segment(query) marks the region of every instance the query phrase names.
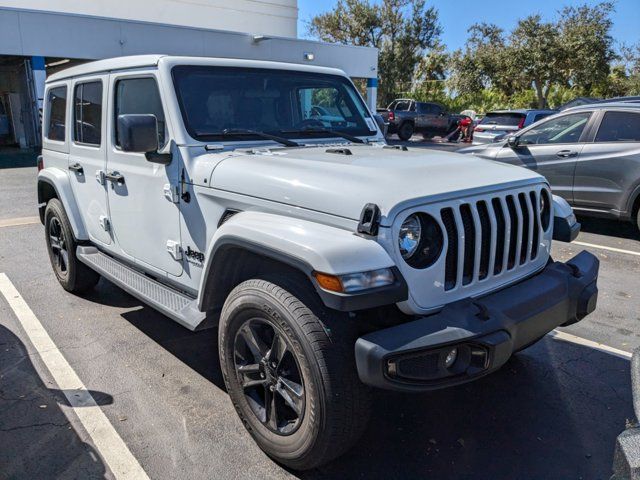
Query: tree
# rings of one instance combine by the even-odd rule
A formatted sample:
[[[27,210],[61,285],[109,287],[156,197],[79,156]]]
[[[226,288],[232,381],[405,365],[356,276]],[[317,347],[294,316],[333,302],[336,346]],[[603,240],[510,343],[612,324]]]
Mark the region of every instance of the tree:
[[[432,7],[427,8],[425,0],[383,0],[377,4],[373,4],[368,0],[339,0],[334,11],[321,14],[312,19],[308,32],[323,41],[379,48],[379,101],[385,105],[392,100],[397,85],[411,85],[426,52],[437,46],[441,31],[436,10]]]
[[[548,107],[550,93],[556,99],[564,98],[566,92],[574,91],[574,95],[590,95],[602,93],[611,80],[610,64],[616,57],[612,48],[613,40],[610,35],[612,24],[610,16],[613,10],[613,3],[604,2],[594,6],[566,7],[559,11],[559,19],[554,22],[544,22],[538,14],[519,20],[515,28],[507,35],[497,26],[484,23],[474,25],[468,30],[469,36],[465,48],[452,53],[449,68],[451,72],[449,87],[460,95],[469,95],[482,89],[492,89],[520,103],[530,97],[526,92],[532,90],[535,94],[535,104],[539,109]]]

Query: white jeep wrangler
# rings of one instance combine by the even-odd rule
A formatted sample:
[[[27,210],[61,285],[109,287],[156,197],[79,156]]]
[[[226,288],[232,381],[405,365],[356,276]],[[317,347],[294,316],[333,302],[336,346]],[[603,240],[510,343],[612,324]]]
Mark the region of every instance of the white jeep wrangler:
[[[241,419],[260,447],[276,460],[296,469],[313,468],[343,453],[364,430],[370,406],[370,387],[414,392],[446,387],[476,379],[498,369],[515,352],[535,342],[557,326],[575,323],[594,310],[597,296],[598,259],[584,251],[566,264],[550,260],[551,237],[572,240],[580,227],[568,207],[552,195],[544,178],[529,170],[457,154],[389,147],[354,85],[341,70],[257,61],[140,55],[93,62],[59,72],[47,79],[42,157],[39,161],[38,198],[52,267],[62,287],[71,292],[87,291],[104,277],[191,330],[217,325],[220,362],[228,392]]]

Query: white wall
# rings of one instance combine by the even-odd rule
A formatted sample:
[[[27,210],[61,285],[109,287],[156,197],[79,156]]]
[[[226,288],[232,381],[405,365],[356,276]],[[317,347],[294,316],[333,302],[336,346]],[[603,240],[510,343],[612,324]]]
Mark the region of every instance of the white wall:
[[[0,0],[0,7],[4,7],[95,16],[193,27],[289,37],[297,37],[297,19],[298,15],[297,0],[122,0]]]

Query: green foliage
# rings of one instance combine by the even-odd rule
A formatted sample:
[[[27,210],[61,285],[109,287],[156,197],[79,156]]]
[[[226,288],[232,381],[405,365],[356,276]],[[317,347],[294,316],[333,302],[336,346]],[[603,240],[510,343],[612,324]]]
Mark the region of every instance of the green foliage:
[[[322,41],[377,47],[379,51],[379,105],[387,105],[393,98],[406,97],[443,103],[453,112],[469,108],[480,112],[505,108],[555,108],[579,96],[600,97],[640,95],[640,46],[622,46],[616,53],[611,32],[614,3],[607,1],[596,4],[560,8],[557,21],[546,22],[537,14],[519,20],[511,33],[489,23],[478,23],[469,28],[466,45],[461,49],[449,53],[439,39],[441,31],[437,11],[423,0],[383,0],[375,3],[371,0],[339,0],[335,10],[316,16],[311,22],[309,31]]]
[[[396,82],[407,83],[412,82],[426,51],[437,46],[441,31],[438,21],[437,11],[432,7],[427,8],[424,0],[384,0],[374,5],[368,0],[339,0],[334,10],[314,17],[311,22],[309,32],[324,41],[375,47],[379,49],[379,77],[378,96],[381,103],[386,105],[393,99]]]

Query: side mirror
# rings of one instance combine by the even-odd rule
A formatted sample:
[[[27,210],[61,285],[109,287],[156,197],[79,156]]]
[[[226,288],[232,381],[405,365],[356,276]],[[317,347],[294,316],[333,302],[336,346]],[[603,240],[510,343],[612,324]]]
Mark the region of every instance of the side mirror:
[[[507,137],[507,145],[511,148],[515,149],[519,147],[519,139],[517,135],[511,135]]]
[[[117,121],[118,140],[123,151],[137,153],[144,153],[146,158],[149,162],[167,165],[171,162],[171,154],[162,154],[157,152],[159,147],[158,138],[158,125],[155,115],[149,114],[127,114],[118,116]]]
[[[119,115],[117,119],[118,135],[118,140],[123,151],[128,152],[141,153],[154,152],[158,150],[158,145],[157,120],[155,115],[147,114],[128,114],[124,115]]]

